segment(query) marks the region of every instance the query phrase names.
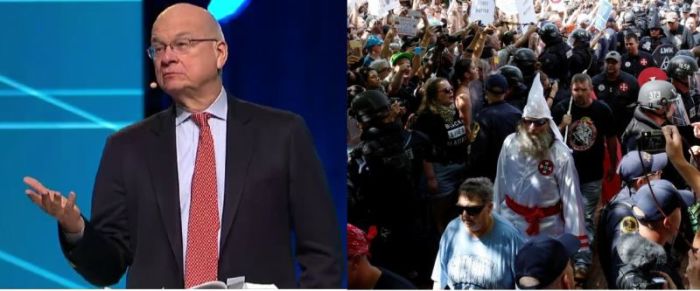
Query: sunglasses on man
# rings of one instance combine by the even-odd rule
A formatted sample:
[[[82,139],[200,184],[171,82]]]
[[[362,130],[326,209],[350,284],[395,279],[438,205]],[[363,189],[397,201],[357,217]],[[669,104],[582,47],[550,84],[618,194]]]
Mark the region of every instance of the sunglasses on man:
[[[481,213],[482,211],[485,207],[485,205],[473,206],[465,206],[457,205],[457,208],[460,214],[464,213],[465,211],[468,215],[473,216],[475,216]]]
[[[542,126],[548,123],[548,119],[544,118],[540,118],[542,119],[522,119],[521,121],[524,125],[528,126],[531,124],[533,124],[538,127]]]

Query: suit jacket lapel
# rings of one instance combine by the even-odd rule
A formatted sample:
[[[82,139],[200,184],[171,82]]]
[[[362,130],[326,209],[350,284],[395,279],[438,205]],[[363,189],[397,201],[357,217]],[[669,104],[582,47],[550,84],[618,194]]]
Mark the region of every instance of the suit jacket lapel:
[[[148,150],[149,168],[150,173],[158,207],[167,235],[172,250],[178,264],[179,270],[183,270],[183,260],[182,256],[183,250],[181,228],[177,158],[175,131],[175,110],[172,106],[171,109],[161,114],[159,120],[152,129],[154,135]]]
[[[222,219],[221,248],[224,247],[236,215],[241,199],[245,181],[247,180],[247,173],[253,152],[256,133],[249,124],[251,117],[249,113],[245,110],[241,110],[242,102],[229,95],[226,142],[226,164],[223,215]]]

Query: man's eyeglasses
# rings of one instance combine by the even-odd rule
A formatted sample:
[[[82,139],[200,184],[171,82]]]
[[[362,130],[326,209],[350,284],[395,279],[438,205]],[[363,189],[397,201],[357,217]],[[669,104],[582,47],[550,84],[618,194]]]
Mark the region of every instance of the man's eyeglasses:
[[[473,216],[480,214],[485,207],[485,205],[473,206],[464,206],[458,205],[456,206],[460,214],[466,212],[468,215]]]
[[[200,42],[209,41],[219,41],[218,39],[210,38],[196,39],[184,38],[180,38],[182,39],[177,39],[168,44],[160,43],[154,43],[147,49],[147,53],[149,58],[153,59],[161,57],[165,52],[168,46],[177,54],[184,54],[188,53],[195,44]]]
[[[548,123],[548,119],[544,118],[540,118],[542,119],[522,119],[522,123],[527,126],[528,126],[531,124],[533,124],[538,127],[541,126],[542,126]]]

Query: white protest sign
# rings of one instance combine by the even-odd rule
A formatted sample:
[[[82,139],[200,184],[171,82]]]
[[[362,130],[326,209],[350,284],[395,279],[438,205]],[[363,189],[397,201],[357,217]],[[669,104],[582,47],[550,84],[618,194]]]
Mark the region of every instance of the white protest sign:
[[[397,34],[402,35],[415,36],[417,32],[417,26],[420,21],[422,17],[420,12],[414,10],[410,10],[407,16],[398,16],[397,21]]]
[[[608,19],[612,11],[612,4],[607,0],[600,0],[599,4],[598,5],[598,9],[594,19],[594,27],[599,30],[601,30],[605,29],[607,22]]]
[[[495,3],[496,3],[496,7],[500,9],[503,12],[508,15],[514,15],[518,13],[518,9],[517,7],[516,0],[496,0]]]
[[[494,23],[495,4],[494,0],[476,0],[472,2],[471,11],[469,17],[469,22],[480,21],[484,25],[488,25]]]
[[[536,15],[534,9],[533,0],[515,0],[516,4],[518,8],[518,19],[519,23],[523,24],[532,23],[537,23]]]

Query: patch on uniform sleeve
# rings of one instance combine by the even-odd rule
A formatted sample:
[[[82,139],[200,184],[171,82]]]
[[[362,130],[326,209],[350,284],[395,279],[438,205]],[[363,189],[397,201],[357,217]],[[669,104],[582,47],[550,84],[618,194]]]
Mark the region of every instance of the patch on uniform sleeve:
[[[552,161],[548,160],[542,160],[538,165],[538,170],[540,173],[541,174],[545,176],[548,176],[552,174],[554,170],[554,165]]]
[[[625,234],[634,233],[638,232],[639,227],[638,225],[638,221],[632,216],[625,216],[621,221],[619,225],[620,225],[620,229],[621,233]]]
[[[571,58],[572,54],[573,56],[573,52],[572,50],[568,50],[566,53],[566,55],[567,59]]]

